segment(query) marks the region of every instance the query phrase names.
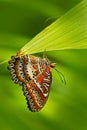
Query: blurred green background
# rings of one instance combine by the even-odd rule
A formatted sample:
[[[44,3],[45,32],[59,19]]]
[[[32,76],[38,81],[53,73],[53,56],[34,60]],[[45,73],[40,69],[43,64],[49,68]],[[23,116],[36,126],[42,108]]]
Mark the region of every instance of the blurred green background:
[[[55,70],[52,70],[53,80],[49,97],[47,103],[41,111],[37,113],[33,113],[28,110],[26,103],[26,101],[20,86],[13,83],[10,77],[9,73],[7,69],[8,64],[6,63],[0,66],[0,129],[5,130],[39,130],[37,129],[46,130],[87,130],[87,50],[67,50],[65,51],[60,51],[46,52],[48,57],[54,62],[58,62],[58,70],[64,74],[67,84],[66,86],[62,84]],[[60,17],[65,14],[68,10],[72,8],[82,0],[35,0],[27,0],[23,1],[19,0],[0,0],[0,61],[10,58],[10,56],[15,55],[18,50],[30,40],[47,26]]]

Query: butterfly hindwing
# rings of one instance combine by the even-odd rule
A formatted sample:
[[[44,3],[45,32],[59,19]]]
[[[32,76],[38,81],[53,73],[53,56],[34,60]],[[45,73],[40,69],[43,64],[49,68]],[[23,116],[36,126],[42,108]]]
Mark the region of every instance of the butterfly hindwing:
[[[10,61],[9,62],[9,68],[11,75],[13,81],[17,84],[21,85],[22,87],[22,89],[26,98],[28,106],[31,111],[40,111],[38,110],[42,109],[46,102],[50,91],[50,88],[52,80],[52,75],[51,70],[50,63],[47,58],[43,58],[43,59],[39,57],[37,57],[30,55],[25,55],[23,56],[16,56],[12,57]]]

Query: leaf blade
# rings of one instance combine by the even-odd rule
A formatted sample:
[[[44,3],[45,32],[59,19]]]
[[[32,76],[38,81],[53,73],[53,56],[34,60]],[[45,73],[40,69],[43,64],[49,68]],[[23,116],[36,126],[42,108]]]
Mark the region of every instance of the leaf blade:
[[[73,49],[87,49],[87,27],[86,22],[87,24],[87,2],[84,0],[81,2],[69,11],[63,16],[57,20],[45,29],[29,42],[22,48],[21,47],[21,52],[24,54],[31,54],[39,52],[43,52],[46,48],[46,51],[58,50]]]

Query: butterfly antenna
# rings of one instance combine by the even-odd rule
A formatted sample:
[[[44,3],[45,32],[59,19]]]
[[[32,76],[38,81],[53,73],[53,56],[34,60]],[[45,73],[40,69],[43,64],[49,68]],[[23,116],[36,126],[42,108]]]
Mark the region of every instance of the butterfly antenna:
[[[64,76],[60,71],[55,68],[54,68],[58,74],[63,84],[63,81],[66,86],[66,80]]]

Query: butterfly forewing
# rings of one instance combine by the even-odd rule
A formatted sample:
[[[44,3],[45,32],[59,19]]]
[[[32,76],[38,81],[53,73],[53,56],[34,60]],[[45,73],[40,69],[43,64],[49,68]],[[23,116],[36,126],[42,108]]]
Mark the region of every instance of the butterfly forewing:
[[[18,56],[20,57],[16,56],[12,57],[10,61],[9,62],[9,68],[11,75],[13,81],[18,84],[22,86],[22,89],[26,98],[28,106],[31,111],[38,111],[43,108],[43,107],[47,100],[49,93],[52,80],[52,74],[50,68],[50,62],[46,59],[48,58],[43,58],[43,59],[39,57],[37,57],[30,55],[27,55],[23,56]]]

